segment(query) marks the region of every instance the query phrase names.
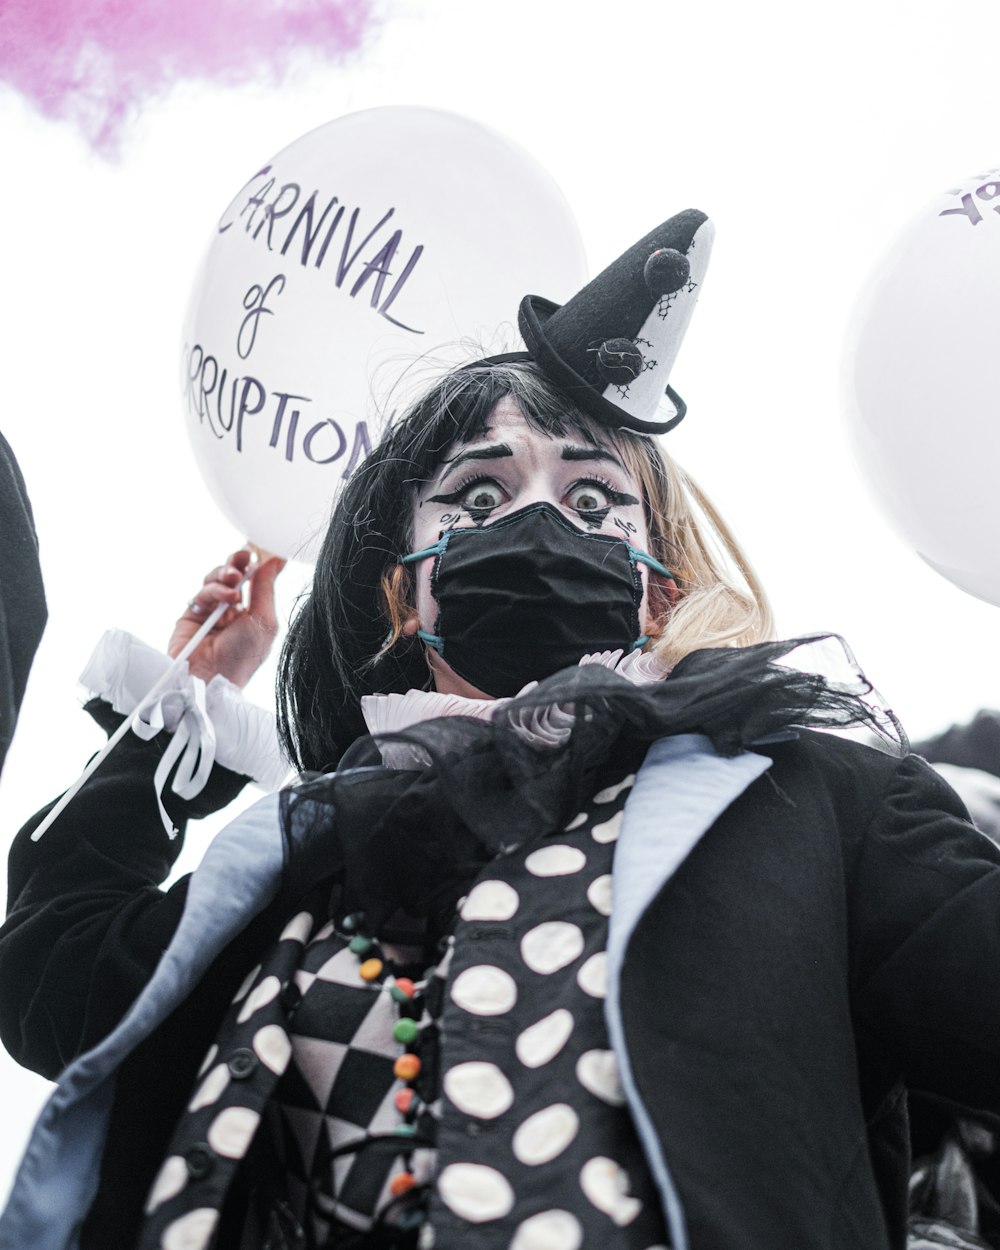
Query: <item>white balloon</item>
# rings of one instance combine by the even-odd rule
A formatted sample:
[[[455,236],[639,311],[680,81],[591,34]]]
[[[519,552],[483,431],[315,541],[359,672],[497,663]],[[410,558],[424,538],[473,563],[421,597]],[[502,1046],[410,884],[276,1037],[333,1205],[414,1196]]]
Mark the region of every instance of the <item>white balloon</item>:
[[[378,436],[378,414],[401,406],[405,390],[390,391],[407,363],[428,352],[437,360],[436,373],[470,359],[470,339],[498,352],[518,344],[496,340],[501,325],[515,326],[519,300],[531,292],[563,303],[586,279],[581,237],[562,194],[540,164],[501,135],[459,115],[427,108],[384,107],[343,116],[298,139],[255,171],[219,220],[196,279],[185,324],[182,380],[187,427],[202,474],[222,512],[251,540],[274,554],[307,560],[314,557],[337,491]]]
[[[996,328],[1000,321],[1000,168],[972,175],[928,204],[899,236],[870,279],[848,337],[844,365],[845,404],[859,458],[884,509],[908,543],[926,563],[969,594],[1000,605],[1000,565],[995,552],[1000,527],[1000,356],[996,344]]]

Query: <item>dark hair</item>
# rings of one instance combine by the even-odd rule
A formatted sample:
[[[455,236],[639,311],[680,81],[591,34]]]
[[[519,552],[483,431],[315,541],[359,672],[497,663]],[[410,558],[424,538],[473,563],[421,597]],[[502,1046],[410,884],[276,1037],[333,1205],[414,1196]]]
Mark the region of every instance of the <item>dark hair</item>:
[[[468,366],[449,373],[393,425],[348,481],[336,505],[318,558],[311,591],[300,603],[283,646],[277,673],[278,729],[286,752],[300,769],[327,771],[366,729],[359,706],[363,694],[404,692],[427,685],[428,673],[421,642],[400,636],[388,650],[384,645],[392,624],[383,580],[410,548],[411,502],[418,487],[435,473],[450,446],[483,436],[498,401],[511,396],[531,427],[556,438],[572,431],[594,445],[599,440],[634,444],[652,471],[662,477],[664,464],[653,440],[601,429],[526,361]]]

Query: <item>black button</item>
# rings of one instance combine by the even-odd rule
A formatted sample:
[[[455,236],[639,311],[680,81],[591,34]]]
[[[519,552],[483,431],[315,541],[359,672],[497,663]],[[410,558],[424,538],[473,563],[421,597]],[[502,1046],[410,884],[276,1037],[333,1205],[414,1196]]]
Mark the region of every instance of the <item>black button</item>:
[[[244,1080],[251,1076],[257,1067],[259,1062],[255,1053],[247,1048],[239,1048],[233,1052],[226,1063],[233,1078],[237,1080]]]
[[[284,1008],[289,1012],[293,1012],[300,1005],[302,998],[302,993],[295,981],[291,981],[286,984],[281,993],[280,1000]]]
[[[213,1153],[206,1143],[198,1143],[188,1149],[185,1153],[185,1160],[188,1172],[192,1179],[199,1180],[207,1178],[214,1169],[215,1161]]]

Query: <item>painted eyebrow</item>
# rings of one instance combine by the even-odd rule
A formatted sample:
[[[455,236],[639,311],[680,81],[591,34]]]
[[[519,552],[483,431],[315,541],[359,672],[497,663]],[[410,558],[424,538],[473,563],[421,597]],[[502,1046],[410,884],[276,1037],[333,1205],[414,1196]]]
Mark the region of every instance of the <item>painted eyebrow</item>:
[[[599,447],[584,447],[568,445],[564,445],[561,451],[561,459],[568,461],[609,461],[625,471],[625,467],[619,458],[611,452]]]
[[[477,448],[473,448],[456,456],[449,464],[448,468],[442,476],[442,483],[462,465],[470,461],[491,460],[512,457],[514,453],[509,445],[501,443],[502,444],[491,444]]]

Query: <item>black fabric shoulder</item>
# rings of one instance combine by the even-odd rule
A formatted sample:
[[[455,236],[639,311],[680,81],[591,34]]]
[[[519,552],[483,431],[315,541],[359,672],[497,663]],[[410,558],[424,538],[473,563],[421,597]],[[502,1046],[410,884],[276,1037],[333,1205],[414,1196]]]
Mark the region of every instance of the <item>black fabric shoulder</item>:
[[[926,1090],[961,1105],[1000,1113],[1000,850],[968,821],[962,801],[922,758],[912,754],[898,762],[893,779],[867,830],[852,896],[855,997],[858,1021],[897,1067],[911,1087]]]
[[[992,710],[980,710],[969,723],[953,726],[939,735],[915,744],[912,750],[933,763],[943,763],[978,769],[1000,777],[1000,713]]]

